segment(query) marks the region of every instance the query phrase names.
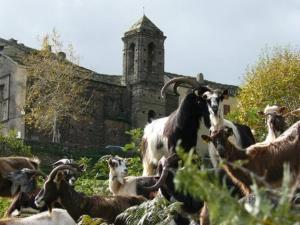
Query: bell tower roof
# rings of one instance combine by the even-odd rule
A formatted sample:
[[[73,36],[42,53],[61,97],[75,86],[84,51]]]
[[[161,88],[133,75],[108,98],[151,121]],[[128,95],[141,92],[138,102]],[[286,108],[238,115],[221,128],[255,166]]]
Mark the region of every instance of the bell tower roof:
[[[133,31],[138,32],[145,31],[145,30],[154,32],[158,32],[162,34],[164,33],[148,18],[144,14],[136,23],[132,25],[126,33],[133,32]]]

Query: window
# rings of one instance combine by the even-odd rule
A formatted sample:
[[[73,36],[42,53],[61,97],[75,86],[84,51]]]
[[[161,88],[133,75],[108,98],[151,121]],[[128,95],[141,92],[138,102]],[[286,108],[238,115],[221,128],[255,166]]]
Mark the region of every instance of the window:
[[[228,114],[230,111],[230,105],[225,105],[224,103],[224,109],[223,107],[224,112],[224,115]]]
[[[155,47],[153,43],[151,42],[148,46],[148,72],[153,72],[153,63],[155,59]]]
[[[4,84],[1,84],[0,87],[0,121],[6,120],[6,103],[4,95]]]
[[[128,57],[129,57],[128,62],[128,74],[132,74],[134,73],[134,69],[135,55],[135,45],[136,44],[132,43],[129,48]]]
[[[156,114],[153,110],[149,110],[148,113],[148,123],[150,123],[155,119],[156,115]]]

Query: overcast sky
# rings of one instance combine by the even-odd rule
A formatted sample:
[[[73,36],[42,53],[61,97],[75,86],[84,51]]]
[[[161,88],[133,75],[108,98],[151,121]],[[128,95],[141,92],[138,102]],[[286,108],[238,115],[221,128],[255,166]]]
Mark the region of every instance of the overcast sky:
[[[165,71],[193,76],[200,72],[204,74],[205,79],[228,84],[241,84],[243,75],[248,65],[254,65],[263,47],[277,45],[290,45],[294,47],[300,47],[300,0],[0,0],[0,37],[7,39],[12,37],[28,46],[37,48],[41,47],[36,37],[50,32],[55,27],[62,37],[63,43],[72,43],[80,57],[80,64],[97,72],[109,74],[122,74],[122,51],[123,45],[121,38],[126,30],[142,16],[144,6],[146,16],[163,31],[167,38],[165,44]]]

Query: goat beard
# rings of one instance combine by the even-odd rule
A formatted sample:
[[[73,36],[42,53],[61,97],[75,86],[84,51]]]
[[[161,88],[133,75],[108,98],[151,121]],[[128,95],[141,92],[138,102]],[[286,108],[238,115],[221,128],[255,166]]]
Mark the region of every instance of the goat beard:
[[[52,213],[52,211],[54,203],[49,203],[51,204],[47,204],[47,207],[50,214]]]

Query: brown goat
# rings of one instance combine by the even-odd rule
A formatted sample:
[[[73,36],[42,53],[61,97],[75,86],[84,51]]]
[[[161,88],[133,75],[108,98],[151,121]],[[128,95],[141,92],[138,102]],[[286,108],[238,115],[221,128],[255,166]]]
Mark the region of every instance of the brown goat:
[[[250,185],[253,183],[249,172],[253,172],[256,176],[256,180],[259,185],[262,185],[268,183],[271,187],[275,187],[281,186],[283,174],[283,165],[288,162],[290,169],[290,173],[292,177],[292,183],[295,182],[297,177],[300,172],[300,120],[294,124],[280,136],[270,143],[262,145],[261,143],[252,145],[244,150],[239,149],[228,141],[228,137],[233,134],[231,128],[225,128],[209,136],[203,135],[202,137],[205,141],[212,142],[215,146],[221,158],[226,159],[224,168],[230,177],[240,188],[242,192],[246,195],[251,192]],[[232,163],[238,160],[246,160],[246,163],[240,168],[232,166]],[[259,177],[264,179],[258,179]]]
[[[26,168],[33,170],[37,170],[39,166],[40,162],[38,158],[15,157],[1,157],[0,160],[0,196],[3,197],[12,197],[16,194],[18,190],[12,190],[13,183],[12,182],[8,177],[9,173],[13,172]]]
[[[76,192],[73,187],[69,185],[65,178],[63,171],[67,169],[72,170],[76,170],[69,165],[63,165],[54,169],[49,176],[45,183],[43,188],[36,198],[35,202],[37,206],[42,207],[46,205],[51,212],[53,202],[59,201],[62,205],[68,212],[75,221],[76,221],[84,214],[88,215],[92,217],[96,217],[101,218],[108,221],[109,223],[113,223],[117,215],[124,211],[126,209],[132,206],[140,204],[146,200],[143,196],[121,196],[121,195],[105,197],[99,196],[85,196],[84,194]]]

